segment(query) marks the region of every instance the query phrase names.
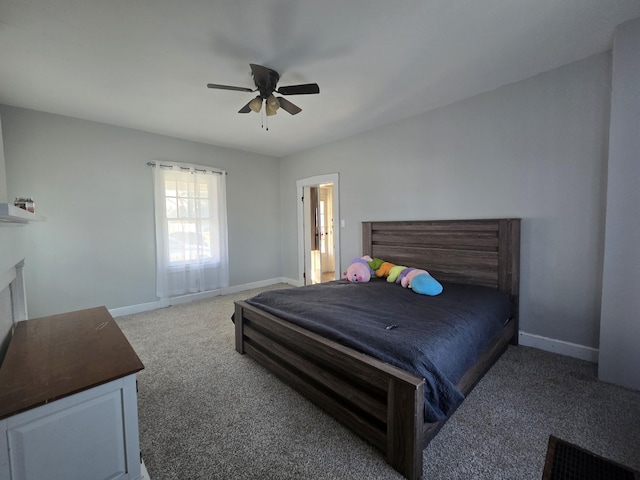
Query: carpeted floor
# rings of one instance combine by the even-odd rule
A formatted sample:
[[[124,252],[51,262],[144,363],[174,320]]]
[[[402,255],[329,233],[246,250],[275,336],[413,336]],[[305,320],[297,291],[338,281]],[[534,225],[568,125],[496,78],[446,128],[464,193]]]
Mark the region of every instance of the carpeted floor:
[[[234,352],[233,302],[259,292],[255,290],[117,318],[118,323],[146,366],[138,376],[141,451],[151,480],[222,479],[396,479],[403,478],[387,465],[380,453],[247,357]],[[596,365],[526,347],[511,347],[484,378],[424,452],[425,479],[541,479],[549,435],[553,435],[632,468],[640,469],[640,393],[596,381]]]

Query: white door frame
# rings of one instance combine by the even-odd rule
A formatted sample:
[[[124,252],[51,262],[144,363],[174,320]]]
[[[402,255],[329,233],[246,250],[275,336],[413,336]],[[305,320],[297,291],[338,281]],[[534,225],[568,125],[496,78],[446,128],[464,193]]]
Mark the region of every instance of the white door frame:
[[[300,285],[304,285],[305,258],[304,239],[304,219],[303,204],[302,200],[304,187],[315,186],[332,183],[333,185],[333,207],[334,229],[334,271],[339,279],[341,275],[340,268],[340,231],[339,198],[339,173],[314,176],[296,181],[297,191],[297,224],[298,246],[298,269],[299,273],[298,277]]]

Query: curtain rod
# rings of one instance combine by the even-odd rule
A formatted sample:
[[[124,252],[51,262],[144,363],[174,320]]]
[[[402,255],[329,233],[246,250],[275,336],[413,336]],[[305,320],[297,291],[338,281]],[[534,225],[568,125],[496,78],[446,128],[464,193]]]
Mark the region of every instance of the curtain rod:
[[[207,169],[203,168],[201,169],[194,166],[191,167],[187,166],[183,166],[175,165],[182,170],[193,170],[197,172],[205,172],[210,171],[215,174],[223,174],[227,175],[229,173],[225,171],[220,171],[212,169]],[[174,165],[156,164],[155,162],[147,162],[145,165],[153,167],[159,166],[165,168],[173,169]]]

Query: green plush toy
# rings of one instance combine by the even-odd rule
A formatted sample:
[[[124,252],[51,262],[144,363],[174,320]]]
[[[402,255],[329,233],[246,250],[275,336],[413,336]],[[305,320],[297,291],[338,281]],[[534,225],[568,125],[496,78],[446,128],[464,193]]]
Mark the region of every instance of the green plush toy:
[[[374,271],[378,270],[384,262],[382,259],[378,258],[373,258],[372,260],[367,262],[370,268]]]
[[[394,266],[394,267],[390,269],[387,277],[387,281],[391,283],[396,282],[396,281],[399,276],[401,272],[408,268],[409,267],[403,266]]]

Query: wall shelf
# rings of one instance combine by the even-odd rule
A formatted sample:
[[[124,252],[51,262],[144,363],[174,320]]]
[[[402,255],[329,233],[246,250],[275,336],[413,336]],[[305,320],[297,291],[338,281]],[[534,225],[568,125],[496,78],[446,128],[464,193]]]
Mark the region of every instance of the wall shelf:
[[[46,217],[41,216],[7,203],[0,203],[0,224],[5,224],[9,223],[16,224],[24,224],[35,221],[45,221]]]

